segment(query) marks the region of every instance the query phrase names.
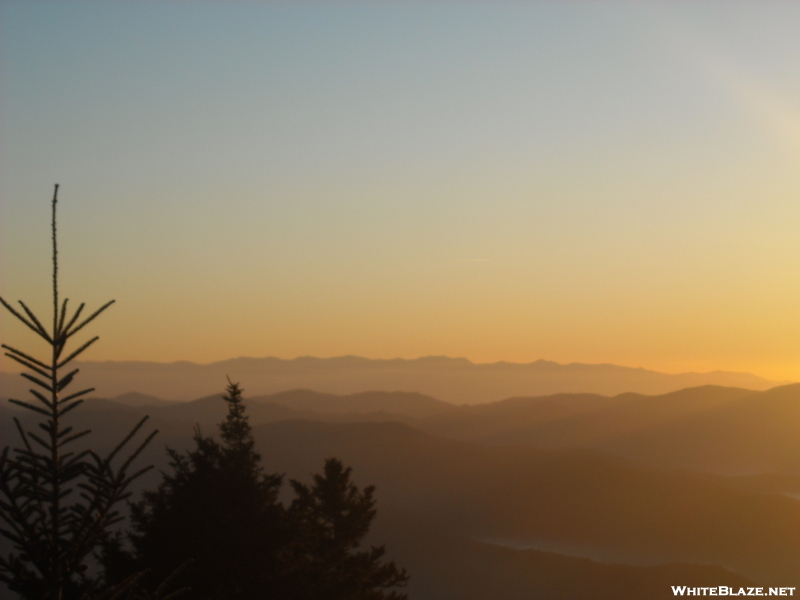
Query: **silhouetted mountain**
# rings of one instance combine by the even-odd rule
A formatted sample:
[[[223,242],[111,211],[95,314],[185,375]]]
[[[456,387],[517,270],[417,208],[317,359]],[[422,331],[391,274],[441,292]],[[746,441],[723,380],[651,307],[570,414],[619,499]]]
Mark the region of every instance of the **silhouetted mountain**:
[[[562,394],[548,397],[511,399],[489,404],[465,407],[419,421],[416,426],[428,432],[455,438],[502,445],[527,444],[542,448],[560,448],[581,447],[598,449],[661,468],[694,470],[727,475],[749,475],[771,473],[800,474],[800,383],[761,391],[707,386],[692,388],[658,396],[624,394],[614,397]],[[791,490],[800,491],[796,485]]]
[[[595,394],[556,394],[556,395],[537,397],[518,397],[485,404],[462,406],[450,411],[424,419],[416,426],[432,433],[465,440],[504,439],[513,433],[519,431],[523,432],[523,442],[531,442],[527,439],[527,432],[537,430],[533,426],[586,413],[593,415],[605,408],[627,400],[631,396],[627,394],[611,398]]]
[[[530,444],[550,448],[587,446],[600,441],[663,424],[688,415],[701,413],[709,409],[730,404],[756,393],[749,390],[711,386],[703,386],[655,396],[628,393],[612,397],[593,395],[559,394],[552,396],[525,398],[515,398],[489,404],[461,407],[456,411],[427,419],[421,425],[425,430],[452,437],[504,444]]]
[[[800,383],[761,392],[708,385],[657,396],[626,394],[611,397],[588,394],[559,394],[550,396],[512,398],[488,404],[457,407],[423,395],[394,392],[365,392],[347,396],[300,390],[246,399],[252,424],[298,419],[330,422],[399,421],[436,435],[499,445],[527,444],[542,448],[591,447],[663,468],[681,468],[730,475],[773,473],[800,473]],[[154,399],[131,393],[109,402],[118,410],[137,411],[159,420],[212,427],[225,416],[219,393],[190,402],[166,402],[156,405],[145,405]],[[87,407],[91,411],[99,399],[88,400]]]
[[[800,502],[777,494],[751,492],[739,480],[662,471],[588,451],[545,451],[529,446],[497,446],[440,438],[397,423],[333,423],[283,420],[254,427],[265,469],[303,480],[319,470],[325,458],[335,455],[352,467],[357,485],[377,484],[378,512],[375,541],[386,542],[393,558],[412,569],[413,600],[428,598],[454,599],[527,598],[536,590],[544,598],[659,598],[661,585],[740,585],[742,579],[721,570],[723,564],[761,585],[794,585],[800,553]],[[97,451],[112,447],[144,411],[153,414],[149,427],[158,427],[162,433],[142,457],[142,463],[153,462],[159,468],[166,468],[165,444],[180,450],[191,446],[192,412],[168,412],[195,406],[211,420],[215,405],[225,406],[217,396],[172,406],[139,408],[94,398],[76,413],[75,421],[96,430],[88,441]],[[564,397],[564,403],[577,412],[603,408],[603,399]],[[0,411],[4,440],[13,435],[9,408]],[[287,407],[248,403],[248,412],[259,406],[290,411]],[[679,566],[672,563],[701,563],[718,567]],[[140,483],[151,487],[157,473]],[[597,593],[584,594],[597,585]],[[508,406],[527,401],[515,399]],[[203,433],[213,433],[212,424]]]
[[[415,418],[422,418],[455,411],[456,406],[419,393],[370,391],[346,395],[324,393],[308,390],[292,390],[275,394],[248,398],[248,402],[253,403],[257,402],[277,404],[299,411],[312,411],[317,413],[340,414],[353,414],[386,413]]]
[[[760,392],[752,392],[733,402],[729,402],[672,420],[598,442],[595,446],[650,464],[668,468],[686,468],[724,474],[743,475],[776,472],[800,474],[800,383]]]
[[[118,403],[127,405],[144,407],[149,406],[162,406],[171,404],[173,402],[152,396],[131,391],[114,397],[112,400]]]
[[[588,394],[561,394],[539,397],[520,397],[487,404],[457,407],[424,395],[395,392],[367,392],[349,395],[322,394],[305,389],[246,399],[252,424],[296,419],[330,422],[393,421],[406,423],[427,432],[452,438],[501,445],[527,444],[542,448],[594,448],[662,468],[682,468],[728,475],[745,475],[769,473],[800,473],[800,383],[762,392],[706,385],[656,396],[627,393],[612,397]],[[219,393],[190,402],[166,402],[156,405],[145,405],[154,399],[130,393],[109,402],[117,409],[150,414],[154,419],[212,427],[225,416]],[[86,403],[89,410],[98,402],[96,398]]]
[[[285,360],[274,358],[240,358],[203,365],[188,362],[164,363],[140,362],[78,362],[82,372],[79,377],[95,386],[100,397],[112,397],[133,390],[160,398],[186,400],[212,394],[224,387],[226,375],[244,384],[247,395],[255,396],[296,389],[313,389],[323,393],[350,394],[368,390],[399,390],[424,394],[455,404],[489,402],[515,396],[535,396],[567,392],[612,395],[628,392],[659,394],[690,387],[710,384],[761,390],[772,387],[777,384],[749,374],[724,372],[668,374],[638,368],[573,363],[565,365],[543,360],[525,364],[501,362],[486,364],[475,364],[464,358],[430,357],[415,359],[376,360],[348,356],[326,359],[307,357]],[[14,374],[0,373],[0,396],[24,395],[28,386],[23,379]]]
[[[223,420],[227,412],[226,404],[221,399],[221,394],[216,394],[188,402],[176,402],[166,406],[148,407],[147,412],[153,416],[164,419],[190,421],[207,426],[212,426]],[[247,405],[248,414],[252,423],[258,423],[297,418],[302,418],[301,414],[288,408],[274,404],[255,402],[248,400]]]
[[[415,418],[456,410],[453,405],[419,394],[400,392],[365,392],[349,395],[324,394],[307,390],[293,390],[272,395],[246,398],[249,419],[253,423],[262,423],[292,419],[300,419],[330,421],[391,420],[412,422]],[[152,416],[172,420],[192,421],[204,425],[214,425],[224,418],[226,409],[219,393],[188,402],[163,402],[159,405],[135,405]],[[118,403],[119,397],[112,401]]]

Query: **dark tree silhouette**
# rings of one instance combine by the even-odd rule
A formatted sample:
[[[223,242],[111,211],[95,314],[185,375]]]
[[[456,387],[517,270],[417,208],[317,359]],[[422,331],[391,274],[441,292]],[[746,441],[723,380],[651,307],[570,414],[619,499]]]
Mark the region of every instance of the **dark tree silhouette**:
[[[44,418],[35,431],[28,431],[18,419],[14,418],[20,438],[20,447],[5,447],[0,458],[0,533],[12,542],[14,550],[6,557],[0,557],[0,580],[25,598],[34,599],[60,600],[78,595],[91,587],[86,571],[86,559],[108,534],[110,527],[123,518],[115,507],[129,496],[128,488],[131,482],[150,467],[129,474],[130,464],[157,432],[152,433],[118,467],[111,464],[142,426],[147,416],[106,456],[102,457],[90,450],[70,451],[68,445],[89,434],[90,430],[76,431],[65,423],[65,418],[93,388],[70,393],[64,391],[78,372],[78,368],[65,373],[63,369],[99,338],[92,338],[64,357],[67,341],[114,302],[110,301],[81,321],[82,303],[70,318],[67,312],[67,298],[59,306],[56,213],[58,184],[52,198],[52,292],[53,312],[52,329],[48,331],[25,303],[19,301],[23,315],[0,297],[1,304],[50,346],[50,357],[41,360],[3,343],[6,355],[30,371],[20,374],[34,385],[32,403],[14,399],[9,401]]]
[[[296,528],[296,535],[286,557],[291,571],[292,597],[298,600],[403,600],[408,597],[393,589],[405,585],[409,578],[404,569],[398,569],[393,562],[384,562],[385,547],[381,546],[359,551],[359,547],[375,516],[374,486],[368,486],[362,493],[350,479],[351,469],[345,467],[338,459],[330,458],[325,462],[323,475],[315,475],[311,487],[296,481],[291,481],[296,497],[290,505],[289,514]]]
[[[289,600],[402,600],[407,598],[391,589],[404,584],[409,577],[392,563],[383,563],[384,547],[357,550],[375,515],[373,486],[361,492],[350,480],[350,471],[334,458],[326,462],[324,476],[317,475],[311,488],[293,480],[292,487],[297,496],[287,510],[277,499],[283,476],[263,473],[238,384],[229,382],[224,399],[228,405],[227,417],[219,426],[222,443],[195,431],[195,448],[185,454],[169,449],[173,472],[164,476],[157,490],[144,493],[143,499],[131,506],[132,531],[127,534],[132,550],[126,550],[127,542],[119,536],[108,543],[102,559],[109,580],[120,580],[129,574],[148,568],[157,581],[187,559],[194,559],[186,580],[196,600],[244,600],[277,598]]]
[[[145,492],[142,500],[131,507],[132,532],[128,535],[134,551],[126,552],[120,539],[111,541],[103,556],[107,579],[113,580],[140,569],[148,569],[153,582],[162,579],[187,559],[194,559],[187,576],[193,598],[214,600],[277,597],[280,552],[287,535],[283,506],[276,500],[283,476],[265,474],[260,466],[260,456],[256,453],[239,386],[229,381],[225,398],[229,409],[226,420],[220,424],[222,444],[204,435],[196,428],[194,438],[195,448],[184,454],[169,448],[171,474],[165,474],[157,490]]]
[[[221,436],[232,454],[239,453],[249,468],[257,470],[260,457],[255,451],[255,446],[248,417],[245,412],[241,390],[238,383],[232,383],[228,377],[227,395],[223,396],[223,400],[228,404],[228,413],[225,420],[219,426]]]

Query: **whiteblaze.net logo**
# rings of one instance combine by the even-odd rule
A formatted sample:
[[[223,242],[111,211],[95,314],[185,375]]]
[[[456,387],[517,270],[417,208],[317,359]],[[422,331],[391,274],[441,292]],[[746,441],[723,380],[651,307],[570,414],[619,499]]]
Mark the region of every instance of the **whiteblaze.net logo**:
[[[795,587],[772,587],[768,588],[758,587],[729,587],[727,586],[705,587],[672,586],[672,591],[674,596],[794,596]]]

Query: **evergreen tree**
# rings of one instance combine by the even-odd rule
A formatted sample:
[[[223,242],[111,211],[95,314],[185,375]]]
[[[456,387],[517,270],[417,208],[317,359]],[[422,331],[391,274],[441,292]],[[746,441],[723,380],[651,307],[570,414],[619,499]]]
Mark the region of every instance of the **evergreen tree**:
[[[289,509],[289,514],[296,527],[296,535],[287,557],[290,564],[293,596],[297,600],[403,600],[408,597],[392,589],[406,584],[408,576],[404,569],[398,569],[393,562],[383,562],[386,547],[382,546],[359,551],[360,544],[376,514],[373,486],[366,487],[362,493],[350,480],[351,468],[345,468],[338,459],[330,458],[324,464],[324,475],[315,475],[311,487],[296,481],[291,482],[296,496]]]
[[[120,465],[115,467],[113,462],[143,424],[146,416],[111,453],[103,458],[91,450],[69,451],[69,445],[89,434],[90,430],[76,431],[67,422],[92,388],[70,393],[65,391],[79,370],[74,369],[65,374],[63,369],[98,339],[94,337],[64,357],[65,348],[71,338],[112,304],[112,300],[81,321],[82,303],[69,318],[67,299],[59,305],[56,214],[58,184],[52,198],[52,296],[53,308],[52,329],[48,330],[24,302],[19,301],[23,315],[0,297],[3,306],[50,346],[50,357],[41,360],[5,344],[6,355],[29,370],[20,374],[34,385],[32,402],[10,399],[11,403],[44,417],[35,431],[27,430],[18,419],[14,418],[20,438],[20,446],[16,448],[5,447],[0,458],[0,533],[12,542],[14,550],[6,557],[0,557],[0,580],[27,599],[61,600],[74,597],[90,589],[92,581],[87,576],[86,559],[108,534],[110,527],[123,519],[115,507],[129,495],[127,488],[147,468],[128,474],[131,463],[153,436],[155,431]]]
[[[334,458],[326,462],[324,476],[316,475],[312,487],[291,481],[296,497],[287,510],[277,500],[283,476],[263,474],[238,384],[229,382],[224,399],[228,405],[227,418],[219,425],[221,444],[195,430],[194,449],[184,454],[168,449],[172,473],[165,474],[157,490],[144,493],[143,500],[131,506],[132,531],[127,535],[133,550],[125,550],[125,541],[119,537],[109,541],[102,558],[108,580],[120,580],[134,572],[148,569],[154,582],[160,580],[187,559],[193,559],[185,582],[192,587],[191,597],[197,600],[262,600],[271,598],[290,600],[405,600],[393,588],[404,585],[408,578],[404,570],[383,561],[384,548],[357,549],[375,516],[374,487],[367,487],[362,493],[350,480],[350,471]]]
[[[284,511],[276,499],[283,477],[263,473],[243,404],[239,385],[229,382],[224,400],[228,403],[228,416],[220,426],[222,444],[204,435],[196,428],[194,438],[195,448],[185,454],[168,449],[172,474],[165,474],[157,490],[144,493],[142,501],[132,505],[131,518],[133,531],[129,535],[134,552],[126,552],[119,539],[108,545],[103,557],[107,578],[114,579],[140,569],[149,569],[152,582],[162,579],[187,559],[194,559],[187,575],[194,599],[232,600],[276,597],[279,554],[286,538]]]

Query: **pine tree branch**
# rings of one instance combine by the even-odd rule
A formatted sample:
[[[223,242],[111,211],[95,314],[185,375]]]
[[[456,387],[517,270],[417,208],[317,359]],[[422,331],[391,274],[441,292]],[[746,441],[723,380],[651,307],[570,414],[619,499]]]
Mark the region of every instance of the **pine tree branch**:
[[[85,303],[81,303],[76,311],[70,320],[62,330],[61,329],[62,336],[66,336],[67,333],[72,326],[79,317],[85,306]]]
[[[63,328],[65,319],[68,300],[66,297],[63,302],[56,330],[54,333],[55,338],[57,339],[61,338],[61,333],[63,332]]]
[[[59,442],[59,447],[64,446],[64,445],[82,437],[91,433],[92,431],[89,429],[82,431],[71,436]]]
[[[63,416],[65,414],[78,406],[83,403],[84,399],[81,399],[74,402],[59,412],[59,416]]]
[[[5,353],[6,356],[19,363],[42,376],[46,378],[51,376],[51,374],[46,372],[25,360],[14,355],[10,353]]]
[[[1,347],[6,349],[20,356],[42,368],[47,370],[51,370],[51,366],[46,364],[41,361],[18,350],[5,344],[2,344]]]
[[[71,354],[68,357],[57,364],[57,368],[61,368],[75,358],[85,350],[92,344],[99,339],[99,336],[94,336],[96,337],[92,338]]]
[[[26,373],[20,373],[21,376],[53,393],[53,388],[49,384],[45,383],[38,379]]]
[[[39,330],[41,336],[45,338],[52,346],[53,340],[49,334],[39,321],[35,315],[25,304],[22,300],[18,300],[18,302],[22,307],[31,320],[33,321]]]
[[[59,400],[57,403],[60,406],[67,402],[68,402],[80,396],[91,392],[95,390],[95,388],[88,388],[69,395]]]
[[[53,406],[52,402],[35,389],[27,390],[52,411],[53,410]]]
[[[40,413],[46,416],[50,416],[51,413],[39,407],[30,404],[26,402],[13,399],[8,399],[9,402],[26,408],[27,409]]]
[[[10,305],[0,296],[0,303],[16,317],[28,327],[41,337],[50,342],[49,336],[43,334],[33,323],[29,322],[26,318],[21,315]]]
[[[157,434],[159,430],[155,430],[148,435],[148,436],[140,445],[129,457],[123,464],[121,468],[121,472],[125,473],[125,471],[132,462],[144,449]],[[147,467],[145,470],[149,469],[151,467]]]
[[[149,418],[149,416],[145,416],[140,420],[128,434],[109,454],[105,460],[105,462],[110,463],[119,451],[130,441]],[[143,444],[146,445],[149,441],[157,432],[157,430],[149,435]]]
[[[57,382],[57,391],[59,392],[67,386],[71,382],[73,378],[79,371],[79,369],[75,369],[68,373],[59,380]]]
[[[112,304],[116,301],[115,300],[111,300],[101,307],[79,325],[73,330],[65,334],[65,339],[69,338],[98,316]]]
[[[19,420],[14,416],[14,421],[19,434],[28,452],[32,452],[31,447],[27,439],[27,436]]]

